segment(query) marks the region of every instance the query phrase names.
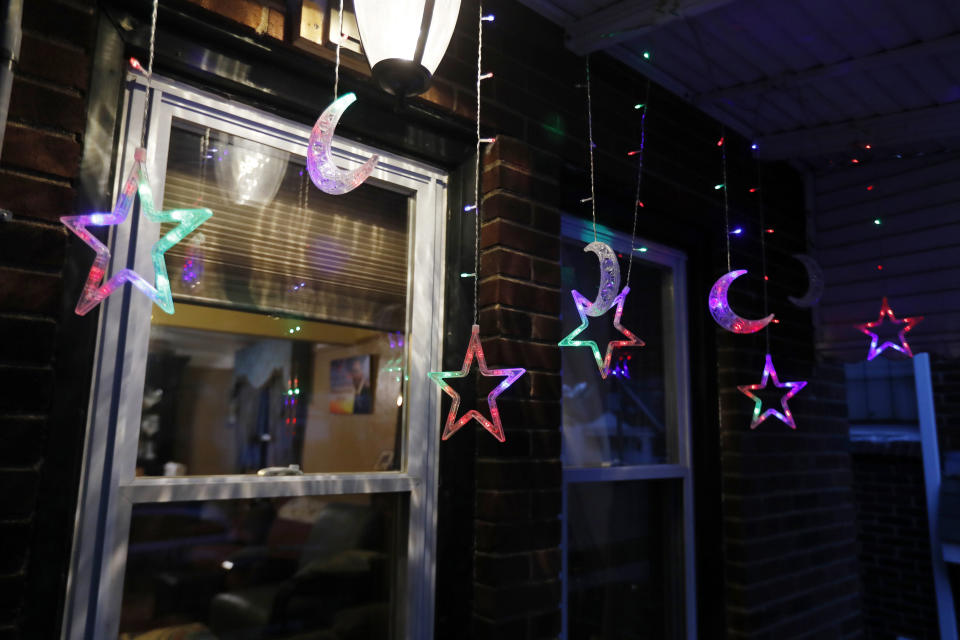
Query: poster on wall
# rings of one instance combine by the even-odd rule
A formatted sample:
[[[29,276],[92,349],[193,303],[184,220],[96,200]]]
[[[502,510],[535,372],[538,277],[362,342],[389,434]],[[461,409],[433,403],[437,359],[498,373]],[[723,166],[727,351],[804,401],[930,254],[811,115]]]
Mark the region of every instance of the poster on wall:
[[[373,395],[370,377],[372,355],[361,355],[347,358],[332,360],[330,366],[330,413],[341,415],[369,414],[373,413]]]

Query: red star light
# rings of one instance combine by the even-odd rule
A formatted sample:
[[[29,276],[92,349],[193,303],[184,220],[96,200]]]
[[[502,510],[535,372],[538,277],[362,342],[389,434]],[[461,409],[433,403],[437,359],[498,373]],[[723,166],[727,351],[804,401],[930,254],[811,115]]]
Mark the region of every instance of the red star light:
[[[904,335],[913,329],[915,325],[923,320],[923,316],[907,317],[900,319],[896,318],[888,303],[888,299],[884,296],[878,318],[876,321],[854,326],[861,332],[871,337],[871,342],[867,360],[870,361],[889,347],[908,356],[913,357],[912,351]],[[879,337],[877,333],[871,331],[884,323],[885,319],[892,324],[902,326],[898,333],[899,345],[889,341],[884,341],[878,348]]]

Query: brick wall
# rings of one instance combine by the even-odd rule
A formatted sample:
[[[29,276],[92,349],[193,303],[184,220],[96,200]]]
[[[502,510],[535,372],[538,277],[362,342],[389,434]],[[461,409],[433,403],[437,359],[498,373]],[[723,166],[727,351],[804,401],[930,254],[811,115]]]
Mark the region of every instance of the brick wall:
[[[11,97],[10,112],[0,164],[0,206],[13,214],[12,220],[0,223],[0,384],[0,486],[0,540],[4,549],[0,566],[0,638],[54,638],[63,597],[83,437],[89,360],[78,363],[69,353],[86,354],[91,334],[87,326],[68,317],[63,293],[70,280],[66,234],[57,217],[74,212],[86,119],[86,101],[97,22],[92,3],[30,0],[24,6],[22,52]]]
[[[854,487],[856,494],[861,569],[863,581],[863,611],[868,638],[890,638],[899,635],[916,640],[932,640],[940,637],[937,622],[924,489],[923,469],[919,443],[862,443],[856,443],[853,453]]]
[[[931,355],[931,374],[941,456],[946,451],[960,451],[960,359],[940,357]]]

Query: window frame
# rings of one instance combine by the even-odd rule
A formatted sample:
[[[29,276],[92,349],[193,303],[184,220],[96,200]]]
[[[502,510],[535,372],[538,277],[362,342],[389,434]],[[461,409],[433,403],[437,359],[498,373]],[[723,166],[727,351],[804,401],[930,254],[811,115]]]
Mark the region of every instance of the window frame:
[[[408,195],[410,224],[407,276],[406,376],[404,392],[405,430],[399,471],[305,474],[301,476],[234,475],[136,478],[135,468],[152,312],[160,313],[149,299],[126,286],[101,304],[75,530],[61,640],[95,640],[118,637],[130,521],[134,503],[390,493],[406,494],[410,497],[401,513],[407,518],[407,545],[398,562],[398,581],[394,588],[397,617],[394,630],[398,637],[431,637],[433,628],[438,444],[440,393],[425,374],[441,364],[447,194],[447,173],[434,167],[337,137],[331,153],[342,167],[357,168],[374,152],[381,156],[369,183]],[[147,88],[139,77],[127,77],[119,138],[116,145],[113,193],[117,193],[129,170],[145,114],[148,118],[147,169],[156,202],[162,204],[169,143],[174,117],[281,148],[303,158],[311,128],[165,78],[152,78],[146,115]],[[107,228],[111,253],[110,274],[127,265],[142,273],[153,273],[149,249],[158,236],[160,226],[136,214],[129,223]]]
[[[664,268],[670,274],[663,277],[665,285],[662,292],[664,337],[667,348],[664,353],[664,372],[668,381],[665,425],[674,427],[667,441],[667,463],[658,464],[610,466],[568,466],[563,452],[562,525],[561,529],[562,621],[561,638],[569,639],[568,614],[569,565],[568,489],[572,484],[654,480],[675,480],[680,482],[682,550],[671,559],[682,563],[684,635],[687,640],[697,639],[694,503],[690,415],[689,340],[687,302],[686,253],[638,237],[631,247],[631,236],[604,226],[596,225],[596,240],[609,244],[615,252],[629,255],[634,247],[645,247],[645,252],[634,252],[634,259]],[[561,221],[561,241],[593,238],[594,228],[591,221],[564,214]],[[566,438],[561,438],[565,448]]]

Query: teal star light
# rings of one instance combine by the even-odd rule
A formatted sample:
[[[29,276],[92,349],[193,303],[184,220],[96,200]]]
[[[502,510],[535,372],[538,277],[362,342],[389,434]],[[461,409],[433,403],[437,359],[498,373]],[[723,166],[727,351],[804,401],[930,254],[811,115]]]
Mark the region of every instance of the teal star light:
[[[602,378],[606,379],[610,372],[613,352],[616,348],[631,347],[641,347],[646,344],[621,324],[621,320],[625,299],[630,290],[629,286],[625,286],[613,301],[616,306],[613,325],[627,340],[613,340],[608,343],[605,355],[602,359],[599,348],[594,340],[577,340],[576,337],[586,329],[589,323],[588,315],[593,304],[575,289],[571,292],[581,321],[580,325],[558,343],[560,347],[589,347],[595,359]]]
[[[168,314],[174,313],[171,287],[165,261],[165,253],[212,216],[212,210],[205,208],[177,209],[157,212],[154,207],[152,191],[145,170],[146,151],[142,147],[135,150],[133,167],[111,212],[61,217],[61,222],[97,253],[88,275],[84,287],[75,309],[77,315],[85,315],[125,283],[131,283]],[[177,226],[165,233],[151,248],[151,256],[154,268],[154,286],[132,269],[123,269],[114,274],[106,283],[101,285],[111,258],[110,250],[88,230],[87,226],[111,226],[123,223],[129,214],[138,195],[140,200],[140,210],[148,220],[158,223],[177,223]]]

